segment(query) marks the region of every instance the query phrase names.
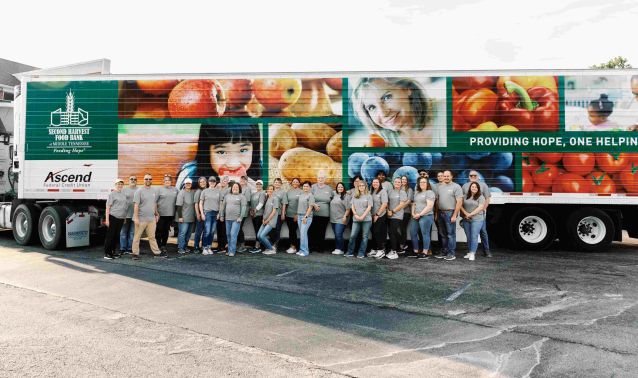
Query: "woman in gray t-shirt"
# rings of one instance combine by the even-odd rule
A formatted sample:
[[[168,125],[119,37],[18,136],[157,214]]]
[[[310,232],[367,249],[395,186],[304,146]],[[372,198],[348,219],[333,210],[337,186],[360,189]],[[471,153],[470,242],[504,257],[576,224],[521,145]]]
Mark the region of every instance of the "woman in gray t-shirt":
[[[407,191],[402,189],[401,184],[401,178],[397,177],[393,181],[393,187],[388,193],[388,207],[387,214],[389,218],[388,225],[389,223],[389,232],[391,251],[386,255],[390,259],[397,259],[399,250],[401,237],[403,232],[402,227],[404,212],[404,208],[409,204]]]
[[[463,197],[463,204],[461,208],[462,224],[467,237],[468,253],[465,257],[472,261],[475,259],[475,254],[478,244],[478,237],[484,221],[484,215],[483,210],[485,202],[485,199],[481,192],[480,186],[478,182],[472,182],[469,187],[467,195]]]
[[[401,233],[399,242],[402,250],[404,251],[408,249],[407,239],[407,235],[410,231],[410,225],[412,218],[410,209],[414,194],[414,190],[410,186],[409,182],[408,177],[404,175],[405,176],[401,176],[401,189],[407,193],[407,197],[408,201],[406,205],[401,224]]]
[[[119,256],[116,252],[116,248],[123,223],[126,217],[129,203],[126,196],[122,191],[124,184],[123,179],[117,179],[115,182],[115,189],[109,194],[106,206],[106,215],[105,224],[108,228],[105,241],[104,254],[104,259],[112,259]]]
[[[387,238],[387,216],[388,194],[387,190],[383,188],[382,184],[378,178],[372,179],[371,194],[373,200],[372,215],[372,236],[373,248],[370,253],[371,257],[381,258],[385,256],[385,245]]]
[[[250,214],[254,230],[256,236],[262,224],[264,211],[263,207],[265,203],[266,199],[266,193],[263,189],[263,181],[258,179],[255,183],[256,190],[251,193],[250,206],[249,214]],[[259,240],[257,237],[255,244],[255,248],[251,250],[251,253],[258,253],[262,251],[259,244]]]
[[[296,254],[300,256],[309,256],[308,235],[308,231],[313,219],[313,212],[315,201],[313,194],[311,192],[311,182],[305,181],[302,187],[304,193],[300,195],[298,204],[297,217],[298,225],[300,236],[300,249]]]
[[[228,240],[228,256],[234,256],[236,252],[238,234],[241,226],[242,220],[247,215],[247,202],[246,198],[241,191],[241,185],[236,182],[232,184],[229,193],[224,196],[220,213],[221,215],[220,220],[225,221],[226,233]]]
[[[331,200],[329,209],[330,211],[330,219],[335,237],[335,249],[331,254],[340,255],[344,254],[344,241],[343,234],[348,223],[348,216],[350,213],[350,195],[346,192],[344,184],[340,181],[335,187],[335,191]]]
[[[257,237],[260,242],[266,249],[263,253],[268,255],[277,253],[269,239],[268,238],[268,234],[276,227],[281,207],[279,197],[274,195],[274,185],[269,185],[267,189],[267,196],[264,207],[262,223],[257,233]]]
[[[358,252],[357,258],[364,258],[367,246],[372,221],[371,212],[373,205],[373,201],[372,197],[369,193],[366,182],[364,180],[360,180],[353,192],[350,209],[353,216],[353,220],[351,232],[348,245],[348,252],[344,255],[347,257],[353,257],[357,238],[361,233],[362,239]]]
[[[436,197],[434,192],[431,187],[429,180],[425,177],[420,177],[417,182],[417,185],[412,202],[411,211],[411,217],[414,220],[411,227],[411,239],[414,253],[417,254],[417,258],[427,258],[427,253],[430,248],[430,240],[431,231],[434,220],[433,209]],[[419,254],[419,234],[421,235],[423,246],[423,250]]]

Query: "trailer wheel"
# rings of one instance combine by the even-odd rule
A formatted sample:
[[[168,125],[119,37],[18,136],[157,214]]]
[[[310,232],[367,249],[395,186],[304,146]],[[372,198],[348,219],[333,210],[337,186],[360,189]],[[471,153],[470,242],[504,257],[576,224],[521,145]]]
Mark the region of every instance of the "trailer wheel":
[[[523,208],[515,212],[513,215],[510,228],[514,245],[519,248],[527,250],[541,250],[547,248],[556,238],[556,229],[555,222],[551,215],[545,209],[532,207],[530,208]]]
[[[42,212],[39,219],[38,226],[39,237],[42,245],[47,249],[51,250],[58,249],[63,243],[65,239],[66,221],[68,214],[67,209],[61,206],[47,206]]]
[[[599,209],[591,208],[583,208],[575,211],[567,218],[567,236],[571,245],[577,250],[592,252],[604,250],[610,247],[612,243],[615,230],[613,221],[607,213]]]
[[[39,208],[32,204],[23,203],[18,205],[13,214],[12,222],[13,236],[17,243],[21,245],[27,245],[32,244],[35,240],[36,232],[34,231],[37,220],[40,214]]]

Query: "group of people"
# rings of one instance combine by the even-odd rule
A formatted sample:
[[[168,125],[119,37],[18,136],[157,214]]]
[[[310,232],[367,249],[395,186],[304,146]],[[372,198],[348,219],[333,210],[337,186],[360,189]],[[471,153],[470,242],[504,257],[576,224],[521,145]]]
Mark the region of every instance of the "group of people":
[[[113,259],[129,252],[134,260],[139,259],[139,245],[142,235],[146,233],[153,256],[165,257],[170,227],[176,219],[178,226],[178,254],[190,253],[188,244],[194,232],[194,252],[206,255],[222,253],[232,256],[239,252],[275,254],[279,248],[282,224],[286,223],[288,230],[287,253],[308,256],[311,250],[319,252],[323,249],[327,227],[331,225],[335,241],[334,255],[396,259],[402,254],[426,260],[431,256],[453,261],[456,257],[456,223],[459,218],[467,236],[468,252],[465,257],[474,261],[480,235],[485,255],[490,256],[484,216],[490,200],[490,190],[475,171],[470,172],[470,181],[462,187],[454,183],[451,171],[438,172],[436,181],[430,182],[428,171],[420,170],[416,186],[411,188],[405,175],[388,182],[384,171],[379,171],[369,185],[362,177],[356,177],[349,191],[341,181],[333,187],[326,184],[326,172],[317,172],[317,183],[303,182],[297,178],[290,180],[289,189],[285,190],[281,179],[277,178],[265,188],[262,180],[254,181],[243,175],[237,183],[227,177],[199,177],[195,186],[190,178],[185,179],[181,191],[174,187],[171,175],[165,175],[163,187],[153,188],[151,174],[144,175],[144,185],[138,187],[136,177],[132,175],[126,188],[122,179],[117,179],[107,201],[105,224],[108,228],[105,243],[105,259]],[[255,231],[256,240],[253,248],[246,247],[242,227],[249,218]],[[436,221],[440,247],[434,254],[430,236]],[[350,233],[347,248],[344,233],[350,224]],[[408,232],[412,241],[408,245]],[[368,251],[369,238],[372,244]]]

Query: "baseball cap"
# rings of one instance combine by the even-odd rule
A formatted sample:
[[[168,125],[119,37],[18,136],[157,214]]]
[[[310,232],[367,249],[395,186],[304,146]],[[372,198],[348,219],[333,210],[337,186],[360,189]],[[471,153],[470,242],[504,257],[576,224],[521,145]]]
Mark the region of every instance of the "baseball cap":
[[[215,176],[210,176],[208,179],[209,182],[217,182],[217,180]]]
[[[120,178],[118,178],[114,180],[114,184],[121,183],[119,182],[124,183],[124,180]]]
[[[263,186],[263,181],[261,180],[256,180],[255,184],[262,184]]]
[[[191,178],[187,178],[184,180],[184,184],[190,183],[191,184],[192,184],[192,180]]]

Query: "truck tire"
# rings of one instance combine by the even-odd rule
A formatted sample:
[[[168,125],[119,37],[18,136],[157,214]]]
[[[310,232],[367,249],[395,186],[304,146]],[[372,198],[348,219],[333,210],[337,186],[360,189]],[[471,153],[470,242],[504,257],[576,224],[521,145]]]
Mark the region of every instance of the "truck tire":
[[[12,220],[12,229],[14,238],[19,245],[27,245],[31,244],[35,241],[37,233],[35,230],[37,224],[37,220],[40,215],[40,209],[33,204],[21,203],[14,209]]]
[[[50,250],[54,250],[64,246],[65,243],[66,219],[68,215],[68,211],[65,207],[59,206],[49,206],[44,209],[40,215],[38,225],[38,231],[40,240],[43,247]]]
[[[511,234],[513,245],[517,248],[525,250],[540,250],[545,249],[551,245],[556,239],[556,226],[553,218],[545,209],[534,207],[522,208],[514,212],[510,225]]]
[[[611,218],[605,211],[594,208],[582,208],[576,210],[568,216],[566,224],[566,233],[570,243],[574,250],[591,252],[605,250],[611,246],[615,232],[614,222]]]

